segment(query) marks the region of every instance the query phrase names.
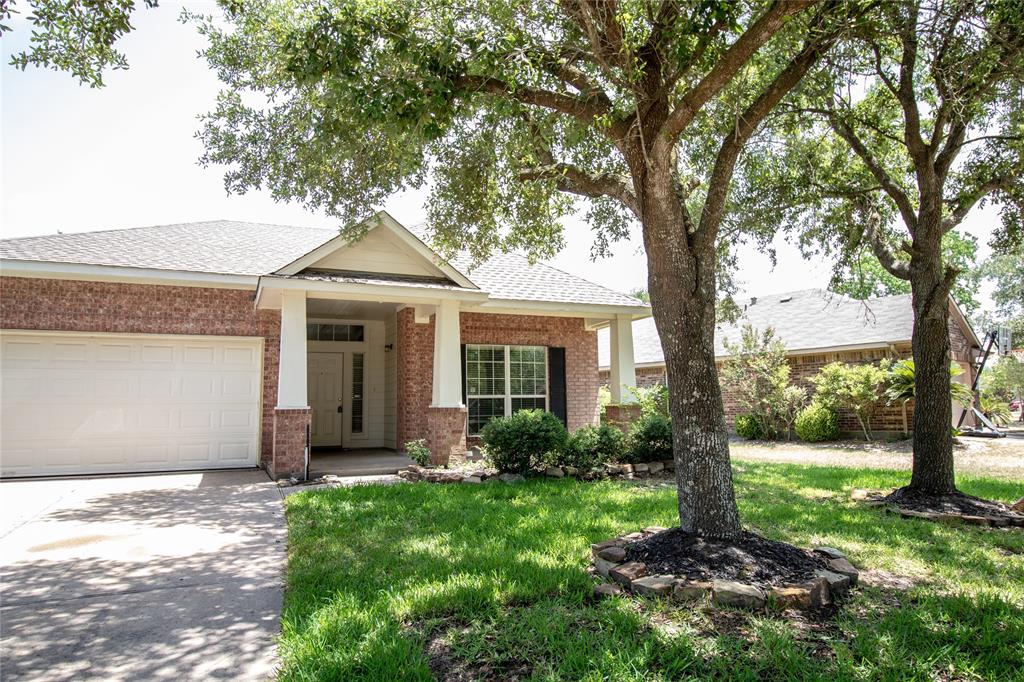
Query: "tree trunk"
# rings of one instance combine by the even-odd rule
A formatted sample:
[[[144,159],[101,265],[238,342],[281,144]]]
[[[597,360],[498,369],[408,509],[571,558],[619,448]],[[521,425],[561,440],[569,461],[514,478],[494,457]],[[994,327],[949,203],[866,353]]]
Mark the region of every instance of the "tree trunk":
[[[913,458],[911,483],[906,490],[917,494],[940,495],[956,492],[954,473],[952,433],[952,407],[950,393],[949,286],[945,280],[936,247],[933,261],[923,265],[911,264],[911,282],[914,318],[912,345],[915,368],[915,399],[913,415]]]
[[[731,539],[738,537],[741,530],[732,481],[727,429],[720,386],[715,361],[714,338],[716,295],[714,272],[716,262],[713,248],[707,254],[687,247],[687,232],[679,203],[673,204],[674,196],[666,196],[645,216],[644,229],[648,260],[652,310],[664,353],[669,390],[669,410],[672,417],[674,456],[679,497],[680,524],[683,529],[705,537]]]

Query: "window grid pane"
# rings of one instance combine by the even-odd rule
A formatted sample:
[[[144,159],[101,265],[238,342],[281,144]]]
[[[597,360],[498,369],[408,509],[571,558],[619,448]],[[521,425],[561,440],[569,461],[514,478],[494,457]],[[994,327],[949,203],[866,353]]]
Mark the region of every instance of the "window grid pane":
[[[496,417],[504,416],[504,398],[468,398],[468,431],[472,434],[479,434],[487,422]]]
[[[307,340],[322,341],[360,342],[364,341],[364,325],[337,324],[317,323],[307,323]]]
[[[355,352],[352,356],[352,380],[351,419],[351,433],[363,433],[363,399],[364,377],[364,354]]]

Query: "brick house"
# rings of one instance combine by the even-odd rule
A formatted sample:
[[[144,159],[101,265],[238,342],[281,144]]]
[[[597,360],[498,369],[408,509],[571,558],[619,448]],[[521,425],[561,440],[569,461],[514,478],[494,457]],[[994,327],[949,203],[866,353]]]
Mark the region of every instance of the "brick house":
[[[399,450],[410,440],[425,438],[436,462],[463,451],[487,419],[529,407],[548,409],[573,429],[599,420],[597,330],[610,324],[627,328],[650,310],[632,298],[514,254],[499,255],[473,268],[459,259],[447,263],[412,232],[382,211],[366,221],[362,238],[352,241],[330,230],[222,221],[0,240],[0,336],[3,385],[0,476],[138,472],[264,466],[272,476],[304,476],[318,449]]]
[[[723,340],[739,343],[742,325],[750,324],[759,329],[771,326],[787,348],[792,380],[814,393],[810,378],[824,365],[834,361],[850,363],[876,363],[884,358],[899,359],[911,357],[911,339],[913,320],[910,295],[887,296],[860,301],[817,288],[749,299],[744,306],[741,318],[734,324],[724,325],[716,329],[716,356],[719,365],[728,355]],[[635,384],[647,387],[657,383],[668,384],[660,341],[652,317],[634,322],[631,337],[635,367]],[[950,298],[950,334],[952,357],[965,371],[955,379],[971,386],[974,375],[974,361],[981,349],[981,343],[957,304]],[[913,404],[911,400],[906,406],[878,404],[872,418],[872,429],[880,435],[900,435],[912,431]],[[615,338],[617,330],[613,327],[599,332],[600,375],[603,386],[612,382],[611,358],[625,345]],[[847,435],[860,435],[860,425],[852,413],[840,412],[840,430]],[[731,428],[740,409],[734,397],[726,390],[723,395],[727,420]],[[953,422],[958,423],[963,408],[953,403]],[[973,417],[969,412],[963,424],[973,426]]]

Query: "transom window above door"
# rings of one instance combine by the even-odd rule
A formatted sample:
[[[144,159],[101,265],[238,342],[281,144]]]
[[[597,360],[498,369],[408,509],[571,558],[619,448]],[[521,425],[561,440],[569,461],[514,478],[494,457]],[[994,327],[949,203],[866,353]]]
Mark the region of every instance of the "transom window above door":
[[[354,324],[341,324],[307,323],[307,340],[318,341],[364,342],[364,325]]]
[[[468,433],[477,436],[488,421],[495,417],[506,416],[523,409],[548,409],[547,348],[542,346],[480,345],[466,345],[465,375],[468,412]]]

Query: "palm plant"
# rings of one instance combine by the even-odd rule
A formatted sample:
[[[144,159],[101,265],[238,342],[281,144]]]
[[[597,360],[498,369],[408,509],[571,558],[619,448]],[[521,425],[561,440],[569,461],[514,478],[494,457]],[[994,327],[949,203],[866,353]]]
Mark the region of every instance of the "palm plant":
[[[894,364],[890,369],[887,387],[884,394],[889,404],[904,403],[915,397],[916,376],[914,359],[905,359]],[[965,409],[969,408],[973,402],[974,396],[969,386],[956,381],[950,381],[950,398],[959,404]],[[950,377],[954,378],[963,373],[963,369],[955,362],[950,364]]]
[[[991,422],[998,426],[1005,426],[1009,424],[1012,418],[1012,414],[1008,403],[1000,401],[998,399],[982,394],[979,398],[979,409]]]

